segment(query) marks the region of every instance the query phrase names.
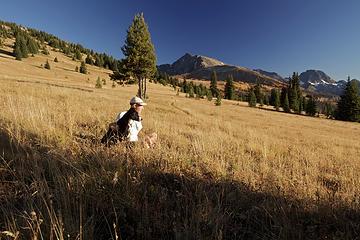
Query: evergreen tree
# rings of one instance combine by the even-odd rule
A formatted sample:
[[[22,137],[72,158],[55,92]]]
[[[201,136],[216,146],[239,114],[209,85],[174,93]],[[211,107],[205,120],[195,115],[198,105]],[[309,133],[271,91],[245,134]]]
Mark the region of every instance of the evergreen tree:
[[[102,84],[100,78],[101,77],[98,77],[95,85],[95,88],[102,88]]]
[[[96,56],[95,63],[95,65],[99,67],[103,67],[104,63],[104,62],[101,56]]]
[[[254,90],[251,90],[249,93],[248,99],[248,103],[250,107],[256,107],[256,103],[257,101],[256,96],[254,92]]]
[[[190,82],[189,87],[188,93],[190,98],[194,98],[194,87],[192,82]]]
[[[273,105],[276,110],[279,111],[280,103],[280,94],[278,89],[276,89],[275,92],[274,101],[274,105]]]
[[[262,107],[263,107],[264,103],[263,99],[263,95],[260,95],[260,98],[258,102],[259,102],[259,106]]]
[[[206,96],[208,100],[208,101],[212,101],[212,97],[213,98],[211,90],[207,90],[207,92]]]
[[[14,47],[14,49],[13,53],[16,59],[17,60],[21,60],[23,58],[27,58],[28,56],[28,51],[25,39],[24,38],[22,35],[23,34],[18,33],[16,36]]]
[[[341,95],[339,100],[337,104],[336,117],[336,119],[347,121],[356,121],[360,122],[360,105],[359,88],[357,84],[354,80],[350,82],[350,77],[348,77],[348,80],[346,86],[342,95]]]
[[[311,116],[315,116],[317,112],[317,106],[315,101],[313,97],[311,96],[310,96],[308,101],[307,102],[305,111],[307,112],[305,113]]]
[[[77,49],[76,49],[74,57],[76,58],[74,59],[81,60],[82,60],[82,56],[80,51]]]
[[[278,89],[272,88],[274,89],[271,89],[270,97],[270,101],[269,102],[271,106],[275,106],[276,91]]]
[[[333,117],[334,115],[334,110],[333,106],[329,103],[328,102],[326,103],[325,104],[324,114],[329,118]]]
[[[227,99],[232,100],[234,97],[234,85],[233,76],[231,75],[227,78],[225,86],[225,99]]]
[[[292,92],[291,97],[292,95],[292,99],[290,103],[290,99],[289,102],[290,108],[293,109],[294,112],[298,113],[300,112],[299,99],[297,95],[297,91],[291,90]]]
[[[269,96],[268,95],[264,95],[264,104],[268,106],[269,104]]]
[[[217,96],[215,103],[216,106],[221,106],[222,102],[222,100],[221,93],[218,93]]]
[[[87,68],[84,61],[82,61],[80,66],[79,71],[80,73],[87,74]]]
[[[189,92],[189,87],[185,78],[184,79],[182,85],[181,89],[182,87],[182,92],[187,93]]]
[[[17,60],[21,61],[22,59],[22,54],[21,50],[20,45],[15,43],[14,50],[14,52],[13,53],[16,59]]]
[[[146,99],[146,79],[154,77],[156,70],[156,59],[155,50],[153,44],[152,44],[149,30],[144,18],[143,13],[135,15],[132,23],[127,32],[127,37],[125,43],[126,44],[122,47],[122,51],[125,57],[124,62],[127,72],[137,80],[139,86],[137,95],[141,98]]]
[[[288,95],[289,94],[285,93],[285,97],[283,105],[283,108],[284,112],[289,113],[291,112],[290,109],[288,97]]]
[[[195,84],[194,87],[194,93],[197,95],[195,96],[199,96],[200,92],[200,90],[199,86]]]
[[[206,88],[201,82],[200,85],[198,87],[198,92],[199,90],[198,94],[200,98],[203,98],[206,94]]]
[[[281,89],[280,100],[280,104],[281,102],[280,106],[283,107],[284,107],[285,100],[286,94],[287,96],[287,91],[288,91],[286,87],[284,87]]]
[[[261,85],[258,81],[257,79],[257,83],[254,88],[254,92],[257,100],[257,103],[263,102],[263,94],[261,89]]]
[[[295,112],[300,113],[301,111],[300,104],[301,98],[300,81],[298,73],[294,72],[292,76],[289,81],[289,85],[288,94],[290,108],[294,110]]]
[[[22,58],[27,58],[28,56],[29,51],[27,47],[27,43],[24,37],[22,36],[20,36],[20,47],[22,55]]]
[[[93,65],[93,61],[90,55],[88,54],[85,60],[85,63],[91,65]]]
[[[47,69],[50,70],[51,68],[50,64],[49,64],[48,60],[47,60],[44,66],[46,70]]]
[[[219,91],[217,87],[217,76],[216,71],[213,71],[211,75],[210,84],[210,90],[212,94],[213,97],[217,97],[219,95]]]
[[[304,95],[302,98],[302,110],[305,111],[306,111],[307,103],[306,97]]]
[[[63,49],[63,53],[68,56],[69,54],[70,56],[70,49],[67,47],[66,47]]]
[[[298,99],[299,107],[298,112],[300,115],[303,110],[304,110],[302,97],[300,96]]]
[[[55,56],[54,62],[58,62],[57,56],[56,58]]]
[[[26,39],[27,45],[26,43],[29,53],[33,54],[37,54],[39,51],[39,47],[37,42],[30,37],[27,37],[27,41]]]
[[[77,65],[75,68],[75,72],[79,72],[79,67]]]

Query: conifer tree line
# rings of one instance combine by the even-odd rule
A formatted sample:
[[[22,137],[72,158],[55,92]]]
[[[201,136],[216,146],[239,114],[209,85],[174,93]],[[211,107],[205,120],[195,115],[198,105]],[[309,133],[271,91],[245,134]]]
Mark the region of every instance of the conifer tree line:
[[[24,32],[20,31],[16,33],[16,37],[14,47],[13,53],[16,59],[16,60],[20,60],[23,58],[27,58],[29,54],[37,54],[39,51],[40,46],[39,45],[32,37],[27,34],[24,34]]]
[[[161,72],[157,71],[157,72],[154,79],[154,83],[159,83],[165,86],[169,85],[173,87],[175,91],[177,89],[184,93],[185,93],[191,98],[205,98],[210,90],[210,89],[206,88],[206,86],[201,83],[199,85],[195,84],[191,81],[187,81],[185,77],[182,82],[178,79],[170,76],[166,73]]]
[[[256,107],[256,103],[261,106],[265,105],[269,105],[274,107],[276,111],[280,111],[280,107],[284,110],[282,111],[289,113],[291,112],[300,114],[304,111],[307,115],[314,116],[318,113],[318,104],[314,97],[309,95],[304,96],[300,88],[300,81],[298,73],[294,72],[287,85],[280,90],[275,88],[271,89],[270,96],[267,93],[263,92],[261,84],[257,81],[256,85],[250,88],[248,92],[247,100],[250,107]]]
[[[197,84],[191,81],[187,81],[186,77],[184,77],[183,81],[180,81],[176,78],[170,76],[166,73],[161,72],[157,71],[154,79],[154,83],[159,83],[163,85],[171,85],[174,89],[178,88],[182,92],[187,94],[191,99],[192,97],[199,98],[206,98],[210,100],[213,98],[218,98],[218,97],[227,99],[232,100],[238,100],[242,101],[243,97],[241,92],[236,92],[234,84],[233,76],[231,74],[226,78],[225,83],[224,94],[222,94],[220,89],[218,89],[217,84],[217,76],[216,71],[212,71],[210,78],[210,86],[208,89],[203,83]]]
[[[77,60],[82,61],[82,54],[90,57],[86,62],[86,63],[105,68],[109,69],[113,71],[118,71],[118,66],[121,65],[120,61],[104,53],[97,53],[92,50],[86,48],[79,44],[70,43],[62,40],[55,36],[51,34],[45,32],[30,28],[26,28],[20,25],[13,23],[5,22],[0,20],[0,39],[8,38],[13,37],[17,39],[15,43],[14,50],[14,55],[17,59],[26,58],[30,54],[37,54],[41,48],[42,52],[47,55],[49,54],[46,48],[46,44],[70,57]],[[5,29],[4,26],[6,26],[10,29]],[[91,59],[91,62],[88,60]]]

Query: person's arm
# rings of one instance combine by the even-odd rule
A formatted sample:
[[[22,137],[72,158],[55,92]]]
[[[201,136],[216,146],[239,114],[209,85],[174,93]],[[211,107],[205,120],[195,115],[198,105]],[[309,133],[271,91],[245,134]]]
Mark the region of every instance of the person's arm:
[[[141,130],[142,129],[142,125],[140,121],[130,120],[129,125],[129,141],[132,142],[138,141],[138,134]]]

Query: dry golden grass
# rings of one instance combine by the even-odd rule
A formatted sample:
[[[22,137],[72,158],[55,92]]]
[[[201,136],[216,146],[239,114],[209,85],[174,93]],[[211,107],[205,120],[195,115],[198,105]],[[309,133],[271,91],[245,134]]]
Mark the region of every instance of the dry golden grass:
[[[96,77],[107,78],[107,71],[90,66],[90,75],[74,73],[75,63],[61,54],[51,51],[51,55],[31,57],[21,62],[0,57],[0,131],[2,156],[0,196],[4,203],[1,209],[5,215],[0,226],[14,235],[18,232],[24,236],[52,235],[53,239],[65,239],[68,233],[71,239],[111,238],[115,240],[117,235],[127,238],[222,239],[242,238],[271,239],[333,238],[350,239],[355,237],[359,230],[360,150],[360,124],[287,114],[273,111],[250,108],[244,103],[223,100],[222,107],[216,107],[213,102],[185,98],[181,93],[179,97],[170,87],[148,84],[149,100],[144,112],[143,133],[158,132],[159,143],[154,149],[146,150],[137,145],[132,151],[121,145],[109,149],[97,143],[117,113],[127,109],[129,99],[136,91],[136,86],[131,86],[111,88],[111,83],[102,89],[94,89]],[[34,228],[39,225],[38,230],[26,231],[22,230],[16,211],[20,211],[26,226]],[[39,65],[48,59],[52,61],[56,55],[60,63],[51,62],[52,70],[40,69]],[[97,218],[105,217],[109,222],[99,222]],[[14,203],[23,204],[23,207],[14,207]],[[40,217],[46,222],[40,224]]]

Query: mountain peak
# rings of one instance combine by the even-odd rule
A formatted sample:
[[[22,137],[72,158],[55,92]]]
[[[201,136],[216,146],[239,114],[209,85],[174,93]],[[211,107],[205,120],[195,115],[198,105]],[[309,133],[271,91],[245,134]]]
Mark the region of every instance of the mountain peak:
[[[180,74],[189,73],[200,69],[209,67],[225,65],[224,63],[220,61],[213,58],[208,57],[199,55],[193,55],[189,53],[185,53],[185,54],[173,63],[171,65],[169,64],[160,65],[159,67],[160,71],[167,72],[170,74]]]
[[[317,70],[309,69],[311,70],[306,70],[306,71],[301,73],[299,77],[301,82],[303,82],[303,84],[312,84],[312,85],[321,83],[325,83],[332,84],[337,82],[334,80],[322,71],[321,70]]]

